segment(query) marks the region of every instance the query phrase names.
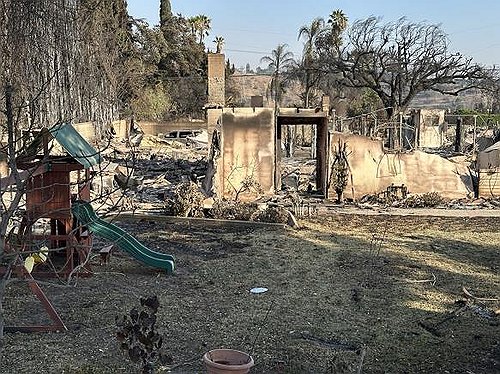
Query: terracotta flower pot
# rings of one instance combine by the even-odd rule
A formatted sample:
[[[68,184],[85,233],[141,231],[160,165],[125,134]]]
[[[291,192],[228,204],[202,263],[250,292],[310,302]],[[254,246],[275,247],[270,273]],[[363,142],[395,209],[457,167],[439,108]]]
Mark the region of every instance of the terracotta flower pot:
[[[246,353],[240,351],[229,349],[216,349],[208,352],[203,356],[203,360],[207,369],[207,374],[245,374],[249,372],[254,363],[254,361],[252,357]]]

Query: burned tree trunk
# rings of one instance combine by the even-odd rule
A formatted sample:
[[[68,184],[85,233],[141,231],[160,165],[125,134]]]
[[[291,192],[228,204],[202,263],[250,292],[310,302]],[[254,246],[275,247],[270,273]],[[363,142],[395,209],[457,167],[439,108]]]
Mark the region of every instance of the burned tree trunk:
[[[455,152],[462,152],[463,148],[462,142],[463,140],[463,131],[462,118],[458,116],[456,124],[455,141],[455,146],[454,148]]]
[[[1,209],[0,234],[0,262],[5,262],[6,247],[7,241],[7,233],[10,221],[15,213],[24,193],[22,184],[17,171],[15,158],[16,154],[15,127],[16,122],[15,118],[13,100],[13,88],[11,83],[7,82],[4,89],[5,105],[4,113],[6,118],[6,128],[8,137],[7,154],[8,164],[11,174],[14,178],[16,186],[16,191],[12,200],[6,205],[2,199]],[[3,346],[4,324],[4,320],[3,301],[5,293],[6,285],[9,279],[10,269],[12,262],[7,262],[6,270],[0,279],[0,352]],[[3,197],[4,191],[0,191],[0,197]]]

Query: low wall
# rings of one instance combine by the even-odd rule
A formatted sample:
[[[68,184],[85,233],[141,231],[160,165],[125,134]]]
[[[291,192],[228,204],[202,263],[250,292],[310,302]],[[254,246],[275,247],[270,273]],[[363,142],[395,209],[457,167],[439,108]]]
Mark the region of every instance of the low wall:
[[[95,143],[97,140],[97,136],[95,127],[93,123],[91,122],[82,122],[80,123],[75,123],[71,125],[75,128],[75,129],[87,142],[91,143]]]
[[[115,134],[114,135],[119,138],[127,138],[129,135],[129,129],[130,125],[129,121],[123,120],[114,120],[116,121],[112,121],[111,125],[114,130]]]
[[[9,169],[7,161],[7,154],[3,152],[0,152],[0,178],[2,178],[7,176],[11,173],[9,173]]]
[[[452,162],[438,155],[430,154],[420,151],[416,151],[409,153],[386,153],[381,140],[374,140],[364,136],[333,133],[331,143],[331,155],[339,140],[347,143],[348,159],[352,176],[344,193],[344,197],[358,199],[365,195],[377,193],[383,191],[392,184],[397,185],[405,185],[410,193],[420,194],[430,192],[437,192],[446,198],[462,198],[472,194],[472,182],[467,169],[461,165]],[[331,187],[329,196],[335,196],[335,190]],[[330,155],[330,160],[334,159]]]
[[[158,122],[140,121],[136,122],[142,130],[146,135],[152,135],[165,134],[171,131],[184,129],[189,130],[207,129],[207,123],[203,121],[189,121],[184,121]]]

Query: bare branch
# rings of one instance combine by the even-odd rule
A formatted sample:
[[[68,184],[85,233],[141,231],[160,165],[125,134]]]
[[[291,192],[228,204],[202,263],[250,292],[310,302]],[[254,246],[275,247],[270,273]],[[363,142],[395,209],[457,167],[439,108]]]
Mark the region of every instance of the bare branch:
[[[427,90],[456,95],[471,88],[481,88],[481,81],[487,77],[486,69],[458,53],[449,52],[447,36],[439,26],[423,22],[415,23],[402,18],[394,22],[382,23],[380,18],[371,17],[365,20],[355,22],[348,33],[349,40],[347,46],[341,50],[338,58],[325,61],[331,73],[341,74],[341,84],[347,87],[369,88],[377,94],[385,107],[392,107],[387,113],[389,117],[393,114],[405,109],[419,92]]]

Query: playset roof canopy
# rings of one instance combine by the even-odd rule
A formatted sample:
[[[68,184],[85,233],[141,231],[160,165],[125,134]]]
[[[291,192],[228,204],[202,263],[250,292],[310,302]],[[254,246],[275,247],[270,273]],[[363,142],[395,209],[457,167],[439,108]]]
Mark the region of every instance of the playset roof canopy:
[[[70,123],[58,123],[49,128],[42,128],[29,145],[24,150],[18,158],[19,162],[21,160],[25,161],[34,159],[44,146],[44,141],[47,142],[54,138],[59,143],[64,150],[68,154],[85,168],[90,168],[102,162],[102,158],[99,151],[98,151],[82,137]]]

